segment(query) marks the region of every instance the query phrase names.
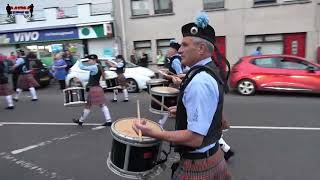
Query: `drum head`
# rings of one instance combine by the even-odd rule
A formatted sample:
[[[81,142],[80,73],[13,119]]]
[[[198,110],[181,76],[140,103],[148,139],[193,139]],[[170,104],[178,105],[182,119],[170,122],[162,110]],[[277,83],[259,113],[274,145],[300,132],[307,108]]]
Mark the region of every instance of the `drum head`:
[[[150,137],[144,136],[142,136],[142,142],[140,142],[140,140],[139,136],[134,130],[132,127],[134,119],[135,120],[137,120],[136,116],[132,118],[128,118],[120,119],[113,123],[111,129],[112,133],[119,138],[130,141],[134,141],[142,143],[154,142],[158,140],[155,139]],[[142,119],[147,121],[147,126],[148,126],[156,130],[162,131],[162,129],[159,124],[147,119],[141,118]]]
[[[151,93],[152,94],[176,94],[176,96],[179,92],[179,90],[171,87],[153,87],[153,89],[152,87],[150,91]]]

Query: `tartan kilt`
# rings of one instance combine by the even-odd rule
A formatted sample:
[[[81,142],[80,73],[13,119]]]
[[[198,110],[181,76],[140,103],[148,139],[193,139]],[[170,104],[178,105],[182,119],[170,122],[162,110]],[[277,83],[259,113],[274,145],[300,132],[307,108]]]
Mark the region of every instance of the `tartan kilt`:
[[[17,83],[17,88],[23,89],[27,89],[31,87],[38,87],[40,86],[33,76],[32,74],[22,74],[20,75],[19,75]]]
[[[233,179],[231,174],[227,168],[227,167],[226,163],[224,159],[223,153],[220,148],[215,154],[208,158],[201,159],[197,160],[181,159],[179,165],[172,178],[172,180],[231,180]]]
[[[128,86],[125,76],[122,74],[118,74],[117,79],[118,85],[122,86],[123,87],[127,87]]]
[[[104,94],[103,88],[99,86],[93,86],[92,88],[91,86],[87,97],[87,105],[91,106],[94,105],[98,105],[96,106],[101,105],[106,103],[106,102]]]
[[[4,83],[6,84],[0,84],[0,96],[5,96],[12,95],[14,92],[11,87],[10,87],[8,83]]]

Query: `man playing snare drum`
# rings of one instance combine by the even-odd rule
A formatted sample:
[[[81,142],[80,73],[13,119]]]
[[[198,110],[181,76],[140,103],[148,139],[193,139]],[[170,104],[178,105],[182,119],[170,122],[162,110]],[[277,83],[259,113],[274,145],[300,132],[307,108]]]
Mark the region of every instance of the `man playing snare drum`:
[[[170,112],[176,115],[176,122],[175,131],[164,131],[149,129],[144,120],[141,124],[137,120],[132,127],[137,131],[140,129],[143,135],[171,142],[175,145],[175,151],[179,153],[181,158],[178,166],[173,175],[172,179],[213,179],[228,180],[232,179],[231,173],[229,172],[218,142],[222,134],[221,125],[223,107],[224,93],[224,83],[220,76],[219,71],[212,60],[211,55],[214,50],[215,36],[215,31],[208,23],[208,19],[206,14],[203,13],[197,17],[196,23],[188,23],[182,27],[183,40],[179,52],[181,55],[183,64],[191,68],[186,75],[186,77],[183,81],[181,87],[177,107],[170,108]]]
[[[101,125],[104,126],[111,126],[112,123],[110,113],[108,108],[105,103],[104,91],[100,85],[100,79],[102,75],[104,78],[104,72],[97,62],[98,60],[98,56],[94,54],[92,54],[88,56],[88,61],[85,66],[82,61],[79,64],[79,68],[83,70],[90,71],[90,75],[88,85],[90,87],[87,99],[87,103],[83,112],[79,119],[73,119],[73,122],[79,124],[81,127],[88,115],[89,115],[91,106],[94,105],[100,106],[103,113],[105,117],[105,123]]]

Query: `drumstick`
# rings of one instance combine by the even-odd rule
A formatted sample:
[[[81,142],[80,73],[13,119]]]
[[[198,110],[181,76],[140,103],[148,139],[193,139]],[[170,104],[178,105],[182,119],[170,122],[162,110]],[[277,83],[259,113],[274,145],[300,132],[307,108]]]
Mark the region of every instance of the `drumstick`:
[[[137,114],[140,125],[141,124],[140,113],[140,109],[139,100],[137,100]],[[138,133],[139,137],[139,140],[142,141],[142,133],[140,129],[139,129]]]
[[[166,105],[162,104],[159,100],[155,98],[150,94],[148,94],[153,101],[157,103],[157,104],[161,106],[167,111],[169,111],[169,109]]]

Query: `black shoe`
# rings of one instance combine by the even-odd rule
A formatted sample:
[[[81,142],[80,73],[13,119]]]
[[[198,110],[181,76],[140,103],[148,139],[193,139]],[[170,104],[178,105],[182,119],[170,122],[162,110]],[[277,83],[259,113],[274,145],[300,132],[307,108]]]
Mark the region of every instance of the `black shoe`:
[[[109,122],[106,122],[100,126],[111,126],[112,125],[112,121],[107,121]]]
[[[31,99],[31,101],[38,101],[38,99]]]
[[[111,100],[111,102],[117,102],[117,100],[113,100],[115,99]]]
[[[123,100],[123,102],[128,102],[130,100]]]
[[[82,126],[83,122],[81,122],[77,119],[73,119],[73,122],[78,124],[78,125]]]
[[[228,159],[232,157],[233,155],[234,157],[234,153],[230,148],[230,150],[224,153],[224,158],[227,162],[228,160]]]
[[[4,109],[10,110],[14,109],[14,106],[9,106]]]
[[[18,102],[18,98],[14,98],[12,99],[16,102]]]

